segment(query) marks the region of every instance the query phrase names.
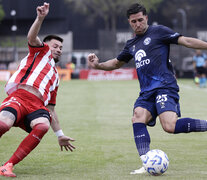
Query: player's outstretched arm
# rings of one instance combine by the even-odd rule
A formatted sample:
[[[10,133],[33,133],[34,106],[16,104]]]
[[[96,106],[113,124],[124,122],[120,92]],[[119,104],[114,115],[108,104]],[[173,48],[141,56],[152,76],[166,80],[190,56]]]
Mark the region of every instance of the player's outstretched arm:
[[[72,138],[64,135],[64,134],[60,127],[60,126],[57,114],[56,113],[53,105],[48,105],[47,108],[48,108],[50,112],[52,117],[52,121],[51,126],[53,130],[58,138],[58,141],[61,148],[61,150],[62,152],[64,147],[67,152],[69,150],[72,151],[75,149],[75,145],[74,147],[70,142],[76,141]]]
[[[108,71],[120,68],[121,67],[125,64],[125,62],[117,60],[116,58],[109,60],[105,62],[99,63],[99,60],[97,56],[93,53],[92,53],[88,55],[88,59],[87,57],[89,67],[90,67],[94,69],[98,69]]]
[[[42,24],[44,20],[44,19],[47,15],[49,12],[49,3],[47,3],[45,2],[42,6],[38,6],[36,9],[37,13],[37,16],[28,33],[27,38],[30,45],[35,46],[41,46],[42,44],[42,43],[39,38],[38,35],[39,32]]]
[[[178,43],[179,44],[189,48],[198,49],[205,49],[206,51],[207,47],[207,42],[194,38],[190,37],[181,36],[180,38],[179,36]]]

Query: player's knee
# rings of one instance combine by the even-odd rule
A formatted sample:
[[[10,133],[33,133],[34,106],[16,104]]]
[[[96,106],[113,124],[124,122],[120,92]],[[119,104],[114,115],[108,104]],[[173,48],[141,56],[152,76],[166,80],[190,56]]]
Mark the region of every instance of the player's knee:
[[[170,133],[174,133],[175,125],[172,123],[168,123],[164,125],[162,125],[162,126],[165,132]]]
[[[12,113],[8,111],[4,111],[4,110],[0,112],[0,121],[5,122],[3,123],[7,124],[7,125],[10,129],[13,125],[16,119],[16,116]]]
[[[33,129],[40,131],[44,134],[48,132],[46,131],[48,131],[50,126],[48,124],[44,123],[38,123],[40,124],[36,124]]]
[[[132,117],[131,121],[132,119],[132,123],[136,123],[134,122],[136,121],[134,117]]]
[[[147,122],[149,118],[147,116],[143,115],[144,114],[140,111],[136,111],[135,109],[132,119],[132,123],[146,123]]]
[[[0,122],[0,137],[5,133],[8,131],[9,131],[10,127],[5,123],[1,121]]]
[[[132,118],[132,123],[135,123],[140,122],[141,117],[139,113],[135,111],[134,110],[134,114]]]

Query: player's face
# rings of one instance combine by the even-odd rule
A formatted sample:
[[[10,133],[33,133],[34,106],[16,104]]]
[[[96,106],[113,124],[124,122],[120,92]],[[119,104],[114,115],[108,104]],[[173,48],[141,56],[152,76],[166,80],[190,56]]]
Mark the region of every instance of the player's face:
[[[58,62],[60,58],[60,57],[62,54],[62,47],[63,47],[61,42],[55,39],[50,40],[52,41],[47,42],[48,45],[51,51],[53,57],[56,63],[57,62]]]
[[[140,35],[145,33],[148,27],[148,17],[141,12],[138,13],[130,15],[129,19],[128,20],[131,27],[135,33],[136,34]]]
[[[196,54],[199,55],[201,55],[201,53],[202,55],[201,50],[196,50]]]

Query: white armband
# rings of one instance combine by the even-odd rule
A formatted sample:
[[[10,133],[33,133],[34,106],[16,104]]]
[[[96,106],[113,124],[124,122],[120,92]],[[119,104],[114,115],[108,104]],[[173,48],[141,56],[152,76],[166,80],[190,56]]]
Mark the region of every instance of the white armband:
[[[55,132],[55,133],[57,137],[64,136],[64,134],[62,130],[61,129]]]

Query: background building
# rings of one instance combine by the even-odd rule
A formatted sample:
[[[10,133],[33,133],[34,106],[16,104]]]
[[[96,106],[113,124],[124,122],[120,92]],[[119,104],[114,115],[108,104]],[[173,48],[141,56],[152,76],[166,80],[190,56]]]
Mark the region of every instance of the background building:
[[[86,63],[85,58],[89,52],[97,52],[102,60],[112,58],[117,55],[122,48],[127,39],[131,38],[133,35],[130,29],[124,11],[124,15],[117,18],[117,26],[115,32],[105,31],[103,20],[97,17],[94,22],[90,23],[87,16],[74,11],[74,7],[66,4],[64,0],[47,0],[50,4],[50,13],[46,18],[40,32],[40,38],[47,34],[58,34],[64,37],[64,49],[62,60],[60,66],[64,66],[68,61],[73,60],[77,64],[76,68],[86,68]],[[29,29],[34,20],[36,13],[35,7],[44,3],[44,0],[1,0],[6,15],[0,24],[0,68],[8,68],[1,64],[6,64],[7,67],[10,62],[20,59],[27,53],[27,43],[26,36]],[[161,24],[166,25],[177,31],[189,36],[197,37],[207,41],[207,22],[203,21],[203,18],[207,9],[207,1],[201,0],[191,0],[190,2],[186,0],[173,0],[171,1],[163,0],[159,5],[155,11],[150,11],[149,16],[149,24]],[[188,70],[192,75],[192,69],[191,58],[194,52],[186,48],[176,46],[172,46],[171,57],[172,62],[178,72],[177,74],[181,76],[188,74]],[[128,66],[133,66],[133,62],[132,60]],[[197,10],[195,14],[195,9]]]

